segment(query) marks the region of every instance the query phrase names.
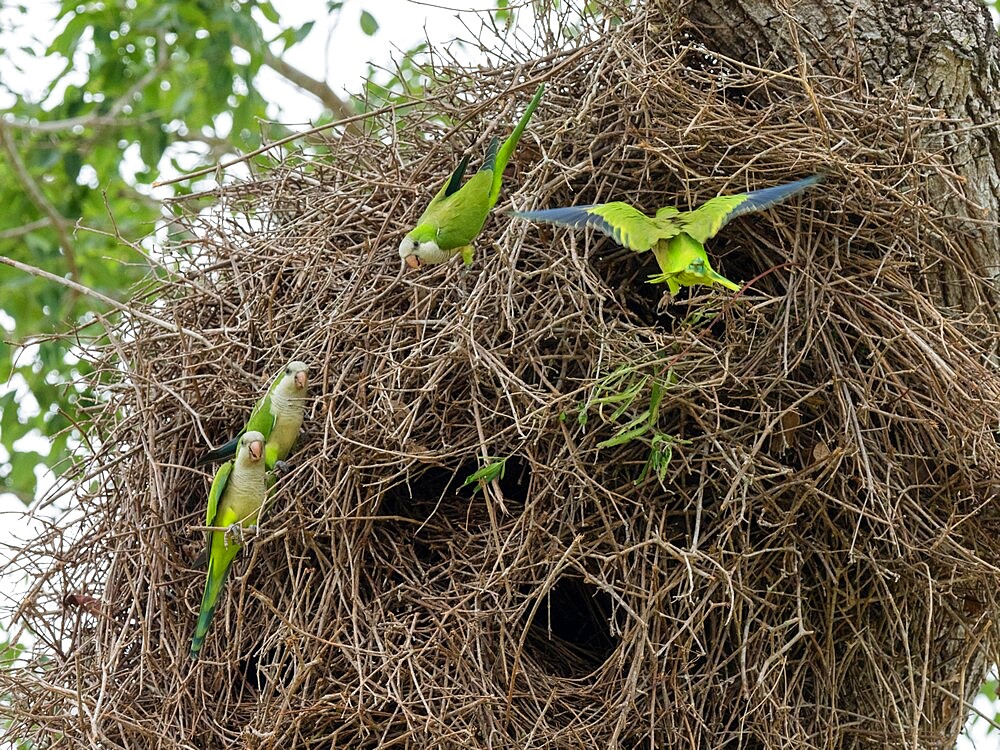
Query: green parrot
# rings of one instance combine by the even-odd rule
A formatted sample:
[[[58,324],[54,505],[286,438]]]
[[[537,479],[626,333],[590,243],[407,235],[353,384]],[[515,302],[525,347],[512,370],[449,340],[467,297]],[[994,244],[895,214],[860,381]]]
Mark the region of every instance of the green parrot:
[[[261,432],[248,431],[239,436],[235,459],[223,464],[217,471],[210,488],[205,526],[227,528],[238,524],[242,528],[254,527],[266,496],[265,438]],[[198,619],[191,644],[191,657],[197,659],[205,638],[230,566],[242,547],[238,542],[227,538],[228,530],[209,532],[207,580]]]
[[[654,217],[646,216],[631,205],[621,202],[512,213],[520,218],[579,228],[593,226],[625,247],[636,252],[652,251],[662,273],[649,276],[650,283],[666,282],[672,296],[683,286],[718,284],[734,291],[739,291],[740,286],[717,273],[711,266],[704,247],[705,242],[716,235],[729,221],[744,214],[765,209],[786,199],[821,181],[823,175],[815,175],[797,181],[778,186],[735,195],[721,195],[709,200],[695,210],[684,212],[672,206],[660,208]]]
[[[266,444],[265,451],[265,466],[270,471],[277,465],[279,469],[284,468],[284,460],[290,452],[298,436],[303,420],[308,379],[308,366],[301,361],[293,360],[273,379],[264,397],[256,404],[244,429],[234,438],[227,443],[207,453],[197,461],[197,465],[232,457],[242,436],[250,430],[263,434]]]
[[[499,139],[495,137],[489,145],[484,162],[477,173],[463,186],[462,180],[469,162],[469,155],[465,156],[450,177],[434,197],[418,220],[417,226],[406,235],[399,246],[399,254],[409,268],[417,268],[424,264],[442,263],[459,253],[466,264],[471,264],[474,250],[471,244],[480,232],[490,211],[498,200],[503,172],[524,129],[539,102],[545,87],[540,85],[510,137],[498,149]]]

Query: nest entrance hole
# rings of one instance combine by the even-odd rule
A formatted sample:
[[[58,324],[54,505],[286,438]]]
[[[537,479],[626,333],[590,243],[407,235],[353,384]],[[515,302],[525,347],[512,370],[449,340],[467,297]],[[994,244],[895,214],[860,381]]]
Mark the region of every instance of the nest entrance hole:
[[[529,655],[548,672],[561,677],[578,678],[593,673],[608,660],[620,643],[620,637],[612,634],[610,624],[613,614],[613,601],[611,595],[577,575],[567,575],[558,579],[530,621],[525,653]]]
[[[386,497],[388,511],[411,515],[404,509],[414,507],[410,498],[436,502],[438,498],[458,496],[473,501],[481,491],[480,481],[468,481],[474,474],[484,468],[484,462],[477,459],[462,462],[457,467],[437,466],[429,467],[420,473],[398,492],[389,493]],[[530,462],[524,456],[512,455],[504,460],[502,475],[497,475],[495,481],[505,501],[517,505],[523,505],[528,499],[531,476]]]

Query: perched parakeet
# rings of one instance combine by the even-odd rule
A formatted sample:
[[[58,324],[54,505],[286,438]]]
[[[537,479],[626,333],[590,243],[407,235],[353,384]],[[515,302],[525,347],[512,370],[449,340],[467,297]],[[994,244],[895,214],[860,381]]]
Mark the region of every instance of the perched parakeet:
[[[250,430],[263,434],[266,443],[265,452],[266,469],[271,470],[289,454],[298,436],[302,424],[306,401],[306,392],[308,381],[308,367],[304,362],[292,360],[272,381],[265,396],[256,404],[244,429],[234,438],[224,445],[209,452],[198,460],[199,464],[232,457],[241,437]]]
[[[205,526],[226,528],[235,525],[246,528],[256,525],[259,513],[264,503],[267,490],[265,459],[265,438],[259,431],[247,431],[238,438],[238,445],[234,459],[220,466],[210,488]],[[191,656],[197,659],[205,638],[230,566],[241,548],[240,542],[227,538],[228,531],[213,531],[209,533],[207,581],[191,646]]]
[[[816,175],[786,184],[736,195],[721,195],[709,200],[695,210],[683,212],[674,207],[661,207],[654,217],[646,216],[631,205],[621,202],[520,212],[512,212],[515,217],[574,227],[593,226],[625,247],[636,252],[652,251],[662,273],[649,276],[650,283],[666,282],[672,296],[683,286],[719,284],[736,292],[741,287],[716,272],[711,266],[703,245],[733,219],[744,214],[765,209],[790,197],[819,182],[823,176]]]
[[[538,104],[545,87],[540,85],[510,137],[498,149],[499,139],[495,138],[491,141],[483,164],[475,175],[463,186],[462,181],[470,156],[465,156],[450,177],[434,197],[418,220],[417,226],[403,238],[398,253],[410,268],[417,268],[423,264],[443,263],[459,253],[467,264],[472,262],[473,250],[472,243],[481,230],[490,211],[498,200],[503,172],[527,123]]]

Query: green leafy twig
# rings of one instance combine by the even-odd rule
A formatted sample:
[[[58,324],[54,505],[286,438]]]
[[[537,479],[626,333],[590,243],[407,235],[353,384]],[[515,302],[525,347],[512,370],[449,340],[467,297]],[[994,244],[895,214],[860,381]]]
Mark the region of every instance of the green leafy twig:
[[[495,480],[503,478],[506,466],[506,462],[509,457],[504,457],[497,459],[489,459],[490,462],[483,466],[475,472],[467,476],[462,486],[464,487],[474,483],[478,485],[473,491],[473,495]]]
[[[661,482],[665,479],[675,445],[690,443],[659,429],[659,418],[664,396],[677,379],[672,369],[663,377],[642,373],[635,365],[622,365],[596,383],[591,398],[581,406],[577,416],[578,424],[586,426],[590,408],[595,407],[605,423],[617,424],[619,419],[642,397],[648,397],[648,405],[636,416],[623,425],[609,438],[598,443],[597,447],[602,449],[626,444],[636,439],[649,445],[649,457],[636,483],[644,482],[651,469]],[[605,406],[614,406],[614,411],[605,418],[600,409]]]

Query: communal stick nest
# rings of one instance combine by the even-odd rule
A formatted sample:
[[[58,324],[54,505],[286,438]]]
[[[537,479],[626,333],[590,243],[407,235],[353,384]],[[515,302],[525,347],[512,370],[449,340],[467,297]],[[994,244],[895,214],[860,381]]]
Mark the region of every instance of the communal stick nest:
[[[11,625],[34,634],[31,652],[2,678],[9,737],[33,738],[42,747],[801,748],[946,744],[977,665],[996,659],[1000,538],[995,495],[1000,388],[991,360],[998,340],[990,287],[969,249],[975,232],[938,209],[926,185],[955,180],[931,137],[935,117],[899,96],[861,91],[853,81],[813,80],[712,55],[711,42],[665,11],[644,8],[576,21],[571,39],[542,25],[492,49],[492,67],[470,71],[435,57],[436,84],[416,106],[372,116],[364,135],[317,137],[255,163],[253,176],[215,189],[210,199],[179,204],[171,240],[156,256],[158,274],[131,301],[146,316],[125,316],[89,352],[99,399],[85,414],[91,441],[66,479],[75,513],[12,558],[35,581]],[[204,576],[196,563],[209,474],[192,466],[195,456],[237,430],[271,373],[292,357],[311,363],[313,396],[291,470],[234,570],[199,663],[186,658]],[[646,282],[653,259],[622,251],[604,237],[514,221],[503,211],[626,199],[649,211],[672,203],[686,209],[717,194],[773,185],[819,171],[827,184],[767,213],[739,218],[708,246],[718,270],[748,286],[741,294],[695,287],[670,300]],[[394,246],[462,155],[507,132],[541,81],[548,90],[512,158],[500,203],[481,234],[476,260],[403,272]],[[941,279],[959,280],[974,303],[961,309],[942,303]]]

